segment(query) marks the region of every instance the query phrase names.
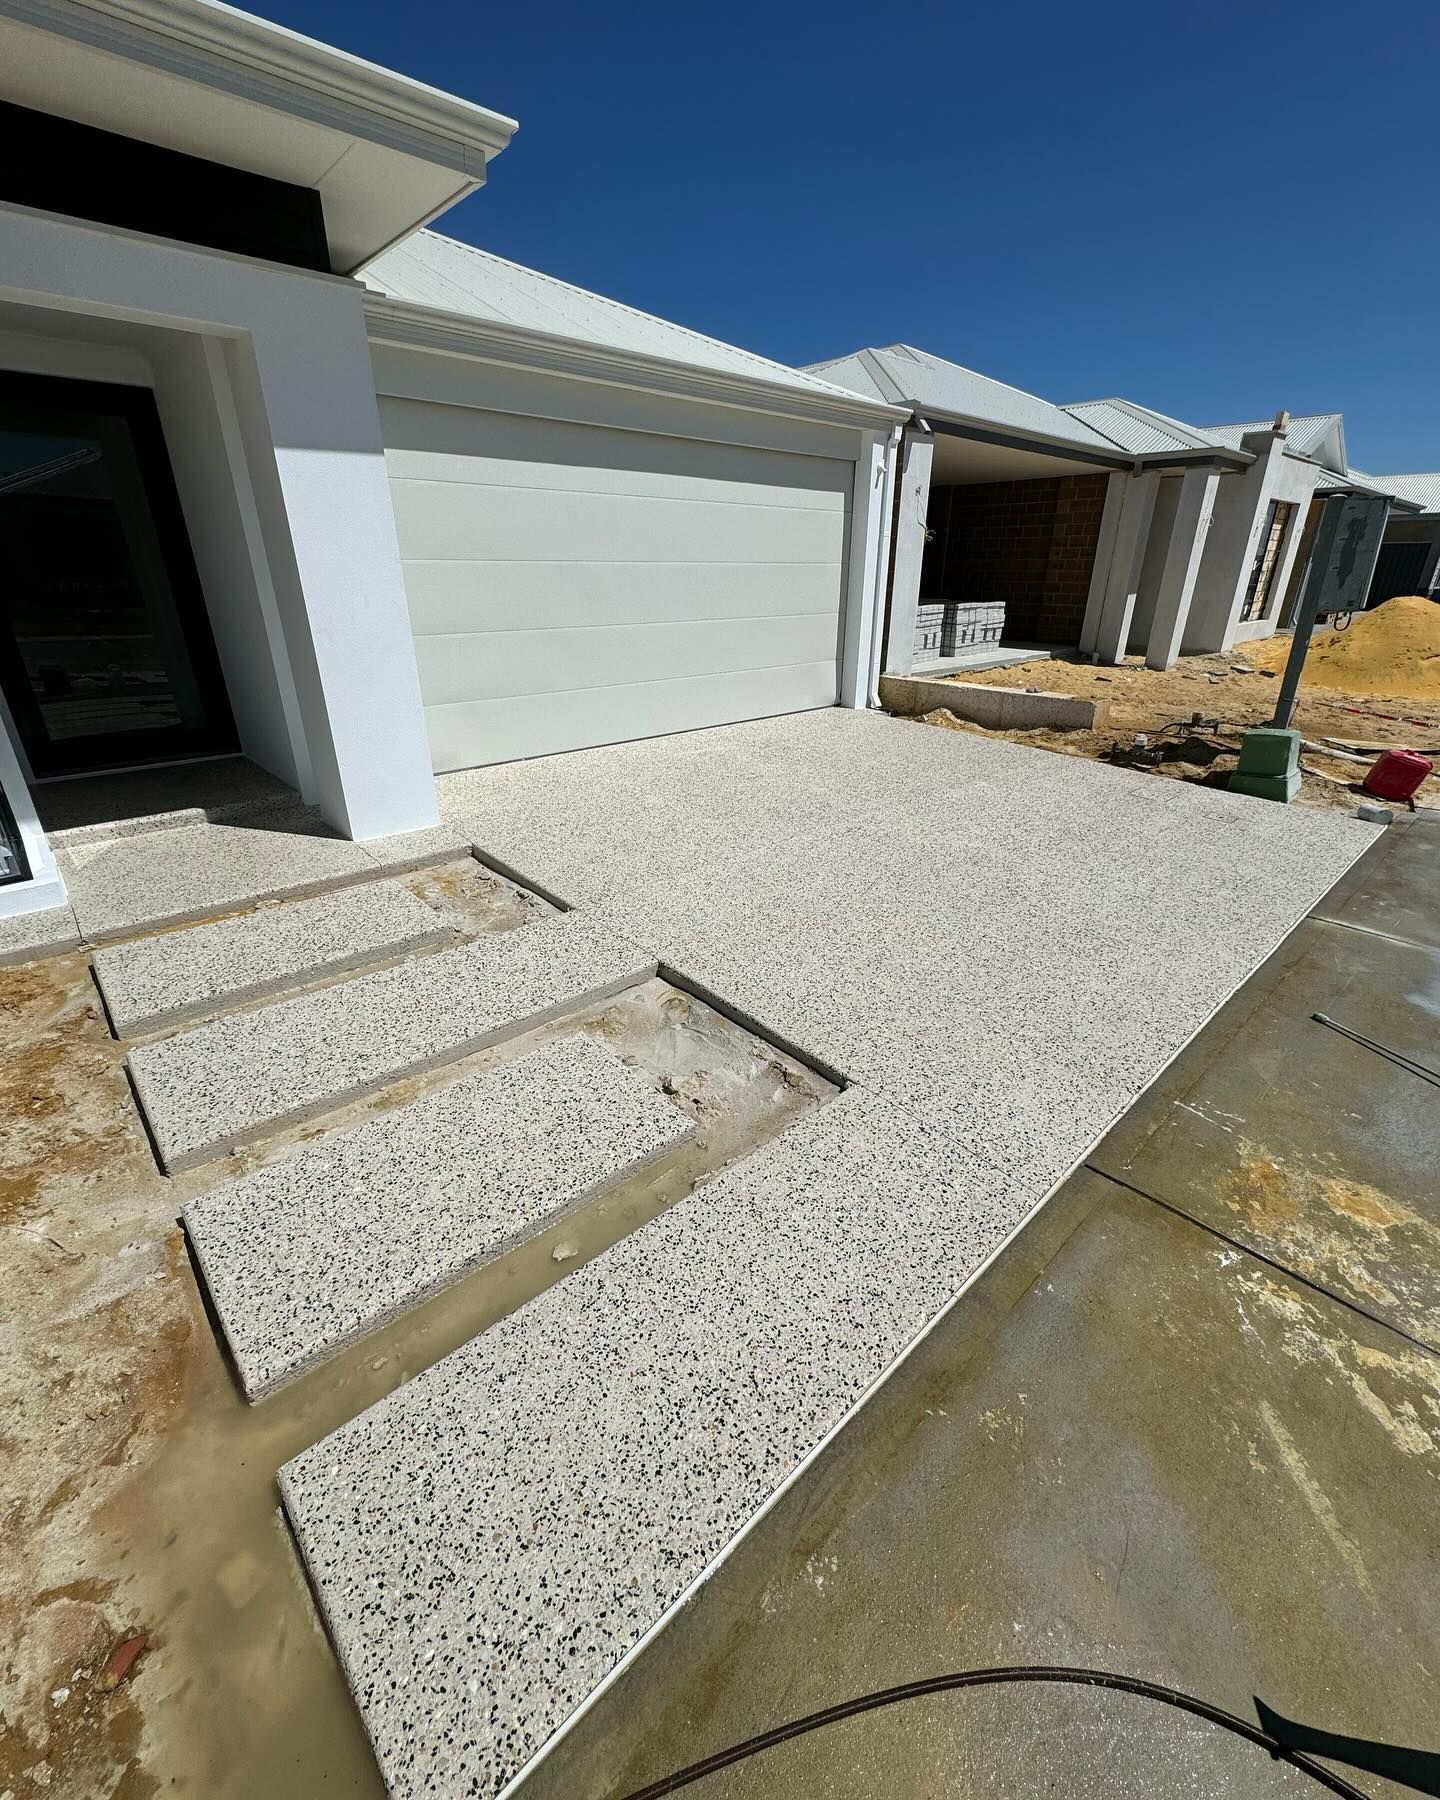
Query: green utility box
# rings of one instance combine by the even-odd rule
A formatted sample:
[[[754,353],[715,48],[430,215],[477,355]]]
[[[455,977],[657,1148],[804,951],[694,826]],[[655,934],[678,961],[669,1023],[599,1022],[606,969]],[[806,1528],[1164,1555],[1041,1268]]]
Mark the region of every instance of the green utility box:
[[[1253,775],[1236,771],[1229,779],[1228,788],[1230,792],[1247,794],[1287,803],[1292,800],[1300,788],[1302,778],[1298,769],[1287,775]]]
[[[1293,730],[1263,727],[1247,731],[1242,741],[1237,772],[1230,777],[1229,790],[1288,803],[1300,789],[1301,781],[1299,766],[1300,734]]]

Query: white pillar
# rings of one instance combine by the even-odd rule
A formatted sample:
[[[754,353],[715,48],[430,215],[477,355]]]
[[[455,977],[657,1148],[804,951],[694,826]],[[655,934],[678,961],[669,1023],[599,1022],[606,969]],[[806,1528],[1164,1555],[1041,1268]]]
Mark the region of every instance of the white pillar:
[[[438,810],[360,291],[316,284],[296,292],[283,320],[261,325],[235,350],[236,398],[245,433],[273,581],[273,592],[301,717],[317,804],[328,823],[355,840],[415,830],[438,823]]]
[[[1214,503],[1220,473],[1212,467],[1189,468],[1183,476],[1169,542],[1159,584],[1146,655],[1147,666],[1161,670],[1172,668],[1178,658]]]
[[[1094,652],[1108,587],[1127,487],[1132,477],[1127,471],[1117,471],[1108,477],[1102,515],[1078,646],[1080,653],[1088,655]]]
[[[889,433],[863,432],[854,474],[848,566],[848,577],[837,701],[841,706],[862,710],[870,704],[870,676],[873,644],[881,626],[886,566],[885,496],[888,491],[887,473]]]
[[[906,676],[912,671],[922,564],[926,538],[934,443],[931,434],[907,430],[902,446],[899,505],[897,511],[890,596],[889,630],[885,672]]]
[[[1125,658],[1160,480],[1153,471],[1121,478],[1125,484],[1109,570],[1092,648],[1099,662],[1118,665]]]

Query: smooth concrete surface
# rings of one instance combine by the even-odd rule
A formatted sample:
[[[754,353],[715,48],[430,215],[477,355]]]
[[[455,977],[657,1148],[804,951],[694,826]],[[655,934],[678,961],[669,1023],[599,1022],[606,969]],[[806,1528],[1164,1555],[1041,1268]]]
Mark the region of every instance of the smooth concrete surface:
[[[392,1795],[495,1793],[708,1564],[1009,1230],[1025,1202],[1000,1174],[970,1161],[944,1130],[913,1119],[875,1095],[841,1095],[282,1469],[282,1492],[324,1613]]]
[[[174,1171],[425,1068],[434,1067],[651,975],[656,960],[596,919],[560,916],[221,1019],[131,1050],[127,1064],[163,1166]]]
[[[66,905],[0,917],[0,966],[32,960],[71,948],[80,943],[80,933],[72,906]]]
[[[94,943],[161,924],[199,919],[269,899],[312,892],[341,883],[445,860],[468,851],[468,839],[442,826],[359,843],[335,837],[313,817],[286,803],[269,816],[248,813],[242,823],[210,823],[74,844],[57,857],[84,939]]]
[[[1177,1051],[1377,834],[1347,817],[1301,814],[1021,748],[835,711],[496,768],[440,782],[445,815],[500,863],[657,949],[664,965],[852,1082],[839,1099],[289,1465],[282,1479],[292,1520],[392,1792],[466,1788],[492,1795],[678,1599]]]
[[[1063,653],[1044,648],[1009,647],[1003,645],[973,648],[952,657],[918,663],[909,673],[917,676],[938,677],[942,675],[982,670],[1050,659],[1052,654]]]
[[[522,1784],[523,1800],[613,1800],[711,1753],[814,1710],[913,1679],[984,1667],[1044,1664],[1098,1668],[1175,1687],[1255,1722],[1254,1697],[1306,1724],[1392,1745],[1435,1748],[1433,1673],[1440,1655],[1440,1561],[1433,1494],[1440,1461],[1440,1361],[1193,1223],[1086,1170],[1078,1174],[687,1606]],[[877,1800],[910,1795],[960,1800],[1310,1800],[1319,1787],[1215,1727],[1140,1699],[1095,1691],[1012,1686],[914,1700],[784,1744],[696,1785],[704,1800]],[[1402,1800],[1409,1790],[1352,1769],[1343,1771],[1372,1800]]]
[[[1076,696],[918,676],[883,675],[880,679],[880,699],[893,712],[905,715],[919,715],[943,707],[961,717],[993,729],[1093,729],[1104,724],[1108,715],[1108,700],[1089,700]]]
[[[345,887],[307,899],[277,903],[207,925],[194,926],[105,948],[94,954],[93,967],[116,1037],[131,1037],[198,1013],[325,977],[365,963],[453,940],[453,934],[436,912],[397,883],[375,882]]]
[[[1336,891],[1220,1014],[1213,1029],[1185,1053],[1091,1158],[1096,1166],[1164,1201],[1432,1350],[1440,1351],[1440,1224],[1435,1087],[1380,1054],[1316,1022],[1316,1012],[1440,1073],[1435,1016],[1440,1000],[1440,947],[1337,923],[1331,913],[1350,914],[1385,897],[1392,922],[1430,923],[1424,906],[1440,873],[1440,823],[1415,820],[1391,829],[1347,879],[1350,899]]]
[[[246,1393],[253,1400],[520,1242],[583,1201],[596,1188],[691,1135],[692,1120],[590,1036],[561,1038],[515,1061],[477,1073],[213,1190],[187,1206],[183,1219]]]

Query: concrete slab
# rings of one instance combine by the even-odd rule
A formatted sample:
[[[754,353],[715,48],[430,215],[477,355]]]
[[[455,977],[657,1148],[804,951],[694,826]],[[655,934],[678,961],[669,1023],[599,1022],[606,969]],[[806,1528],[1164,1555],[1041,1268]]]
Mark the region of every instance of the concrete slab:
[[[64,905],[0,918],[0,966],[25,962],[72,948],[80,942],[80,931],[71,905]]]
[[[1440,1362],[1186,1221],[1086,1173],[1067,1186],[1033,1229],[1042,1236],[1056,1211],[1065,1231],[1034,1261],[1029,1230],[766,1517],[660,1639],[631,1664],[523,1786],[526,1800],[609,1800],[786,1720],[911,1678],[986,1666],[1042,1663],[1097,1667],[1173,1685],[1253,1720],[1255,1694],[1289,1717],[1380,1742],[1434,1748],[1433,1670],[1440,1655],[1440,1562],[1433,1494],[1440,1453]],[[1320,1790],[1216,1729],[1124,1696],[1021,1688],[922,1699],[773,1749],[696,1787],[716,1800],[952,1794],[974,1800],[1103,1795],[1109,1800],[1302,1800]],[[1347,1770],[1364,1793],[1398,1799],[1408,1790]]]
[[[1173,1206],[1434,1349],[1440,1351],[1440,1191],[1437,1187],[1433,1088],[1373,1052],[1313,1021],[1317,1010],[1403,1054],[1440,1068],[1435,1029],[1436,996],[1440,994],[1440,951],[1315,919],[1302,925],[1291,940],[1283,969],[1254,1002],[1242,995],[1217,1022],[1217,1034],[1194,1048],[1118,1133],[1092,1153],[1093,1165]]]
[[[127,1062],[164,1167],[177,1170],[413,1073],[437,1066],[653,974],[656,959],[596,920],[567,914],[203,1025],[131,1051]]]
[[[76,842],[56,855],[84,938],[93,943],[154,927],[221,914],[270,899],[300,895],[382,873],[397,873],[469,854],[470,837],[445,826],[358,843],[336,837],[312,814],[283,803],[267,814],[250,808],[238,822],[193,824],[179,828]]]
[[[116,1036],[133,1036],[197,1013],[283,989],[408,950],[453,941],[453,935],[435,911],[398,884],[379,882],[344,887],[312,898],[286,902],[216,922],[123,943],[97,952],[92,963]]]
[[[1433,817],[1402,818],[1386,833],[1386,856],[1365,859],[1317,908],[1317,915],[1362,929],[1387,933],[1440,951],[1440,909],[1433,900],[1440,887],[1440,819]]]
[[[958,1141],[1045,1188],[1062,1176],[1378,834],[1353,818],[1285,809],[1036,750],[835,710],[440,778],[445,812],[503,862],[572,901],[596,908],[675,967],[829,1067],[951,1125]]]
[[[56,856],[83,934],[88,941],[97,942],[153,925],[206,917],[270,898],[316,890],[338,881],[372,875],[376,865],[360,845],[331,836],[317,822],[298,828],[293,813],[287,811],[258,824],[253,817],[241,825],[205,824],[71,845]]]
[[[691,1584],[1016,1224],[1027,1203],[1004,1178],[966,1158],[943,1128],[900,1113],[877,1097],[844,1093],[282,1469],[282,1494],[391,1794],[494,1794]]]
[[[589,1036],[565,1037],[498,1068],[483,1071],[226,1184],[191,1203],[183,1217],[246,1393],[253,1400],[517,1244],[585,1200],[596,1188],[692,1135],[691,1120]]]
[[[840,1099],[287,1467],[286,1499],[354,1689],[394,1793],[465,1787],[492,1794],[718,1554],[983,1261],[1371,841],[1375,830],[1012,746],[836,710],[441,778],[442,808],[490,857],[657,947],[663,961],[857,1084]]]

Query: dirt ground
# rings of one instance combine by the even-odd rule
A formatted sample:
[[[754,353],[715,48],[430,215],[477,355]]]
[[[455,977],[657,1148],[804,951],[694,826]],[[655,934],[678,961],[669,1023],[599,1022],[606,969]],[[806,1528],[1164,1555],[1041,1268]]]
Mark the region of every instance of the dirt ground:
[[[1066,693],[1109,702],[1108,723],[1097,731],[991,731],[940,711],[926,715],[925,723],[1006,739],[1069,755],[1098,759],[1143,732],[1153,736],[1182,721],[1196,736],[1229,746],[1226,754],[1207,767],[1177,760],[1153,771],[1164,778],[1223,784],[1235,767],[1242,730],[1269,722],[1275,706],[1280,676],[1261,671],[1242,648],[1227,655],[1185,658],[1171,671],[1152,671],[1136,656],[1117,666],[1094,666],[1087,660],[1054,658],[956,676],[956,681]],[[1302,685],[1294,724],[1310,744],[1338,738],[1362,746],[1403,746],[1425,751],[1440,765],[1440,706]],[[1306,748],[1302,753],[1303,782],[1297,804],[1352,810],[1362,797],[1356,790],[1374,756],[1358,762]],[[1440,806],[1439,771],[1422,785],[1416,804]],[[1219,730],[1188,724],[1197,712],[1204,721],[1217,721]]]
[[[658,978],[442,1071],[414,1078],[217,1163],[168,1179],[157,1168],[83,951],[0,972],[0,1520],[0,1800],[140,1800],[169,1791],[205,1800],[313,1800],[320,1794],[380,1800],[380,1780],[279,1511],[273,1474],[280,1464],[627,1232],[834,1091],[818,1077]],[[255,1407],[245,1404],[217,1339],[177,1221],[187,1198],[294,1144],[575,1029],[590,1033],[639,1070],[695,1120],[695,1134],[515,1250]],[[423,872],[406,883],[463,931],[515,929],[542,908],[472,865]],[[105,1665],[118,1645],[143,1632],[147,1644],[123,1681],[107,1683]]]

